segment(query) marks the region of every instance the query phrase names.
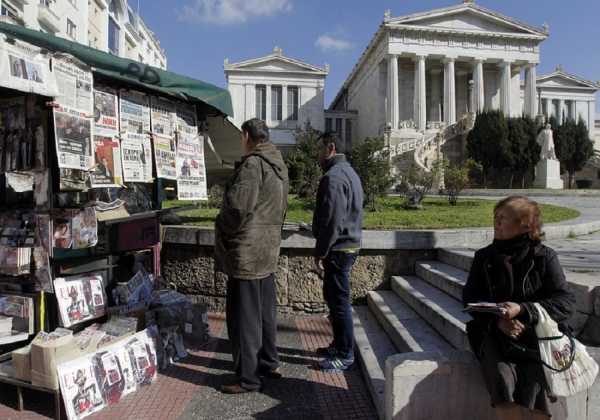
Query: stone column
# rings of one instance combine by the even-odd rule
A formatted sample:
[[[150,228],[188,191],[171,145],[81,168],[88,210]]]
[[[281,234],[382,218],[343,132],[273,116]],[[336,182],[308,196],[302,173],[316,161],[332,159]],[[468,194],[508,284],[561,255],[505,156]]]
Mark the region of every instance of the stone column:
[[[456,99],[455,76],[455,59],[449,57],[443,60],[445,64],[444,75],[444,122],[448,125],[456,124]]]
[[[272,119],[271,110],[271,97],[272,93],[271,91],[272,87],[269,83],[266,86],[266,117],[265,119],[267,123],[269,126]]]
[[[511,69],[511,62],[507,61],[503,61],[500,65],[501,70],[500,79],[500,108],[507,117],[511,117],[511,88],[512,84],[511,82],[512,78]]]
[[[476,59],[474,68],[473,77],[474,86],[473,93],[474,97],[473,106],[472,112],[481,113],[484,109],[485,104],[484,87],[484,80],[483,61],[480,59]]]
[[[428,104],[429,113],[431,121],[442,121],[443,119],[442,115],[440,115],[440,105],[442,94],[441,73],[439,69],[433,69],[430,71],[431,79],[431,86],[430,90],[431,94],[431,100]]]
[[[593,101],[588,101],[588,129],[591,140],[595,142],[594,136],[595,128],[595,102]]]
[[[426,118],[427,120],[426,107],[426,56],[420,55],[415,58],[415,83],[414,106],[414,119],[416,126],[419,131],[422,131],[426,129]]]
[[[288,85],[284,84],[282,86],[282,125],[285,125],[287,121],[290,114],[288,108],[288,95],[287,88],[288,90]]]
[[[399,129],[399,86],[398,63],[398,55],[388,55],[388,78],[387,101],[387,122],[391,125],[392,129]]]
[[[560,99],[559,101],[558,112],[557,120],[559,125],[563,123],[565,118],[565,101],[564,99]]]
[[[552,115],[552,112],[553,102],[551,98],[546,98],[542,100],[545,101],[546,105],[545,114],[548,122]]]
[[[536,98],[537,90],[537,69],[536,64],[527,64],[525,71],[525,90],[524,94],[525,114],[531,117],[531,118],[535,118],[537,114],[537,102]]]

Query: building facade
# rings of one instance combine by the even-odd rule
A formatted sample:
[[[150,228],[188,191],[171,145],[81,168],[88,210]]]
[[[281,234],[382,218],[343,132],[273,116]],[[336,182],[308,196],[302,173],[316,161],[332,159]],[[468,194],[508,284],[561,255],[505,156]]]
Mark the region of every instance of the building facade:
[[[283,55],[282,49],[276,47],[271,55],[232,64],[225,58],[224,70],[227,83],[232,99],[234,111],[234,122],[239,127],[245,121],[255,117],[265,120],[269,128],[272,141],[284,150],[291,148],[295,145],[294,131],[309,124],[317,130],[324,130],[324,96],[325,80],[329,70],[329,66],[319,67]]]
[[[534,116],[538,113],[537,82],[537,66],[540,60],[540,45],[548,36],[548,28],[536,28],[482,7],[471,1],[465,1],[458,5],[402,17],[393,18],[387,11],[379,28],[330,107],[329,111],[355,111],[357,124],[353,132],[354,140],[389,133],[391,144],[424,139],[427,134],[455,124],[467,113],[495,109],[501,110],[508,116],[521,115],[522,107],[527,115]],[[521,81],[524,77],[523,107],[521,103]]]
[[[0,12],[2,21],[19,24],[31,29],[37,30],[68,39],[103,51],[165,69],[167,65],[166,56],[156,37],[146,26],[141,19],[128,5],[127,0],[0,0]]]

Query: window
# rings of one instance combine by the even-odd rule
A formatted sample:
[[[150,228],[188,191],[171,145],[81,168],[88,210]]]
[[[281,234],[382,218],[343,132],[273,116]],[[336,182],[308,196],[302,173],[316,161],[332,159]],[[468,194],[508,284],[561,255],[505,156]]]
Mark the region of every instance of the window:
[[[325,131],[327,132],[331,132],[332,130],[332,119],[330,118],[325,118]]]
[[[7,16],[14,19],[18,19],[19,15],[18,10],[9,4],[5,2],[2,2],[2,5],[0,10],[0,14],[3,16]]]
[[[336,126],[335,130],[339,138],[341,139],[343,127],[343,119],[341,118],[337,118],[336,121]]]
[[[78,38],[77,37],[77,28],[75,24],[69,19],[67,19],[67,35],[74,39]]]
[[[109,17],[109,23],[108,44],[109,52],[115,55],[119,55],[119,49],[120,29],[113,18]]]
[[[299,96],[299,88],[295,86],[290,86],[287,91],[288,95],[287,102],[287,107],[288,119],[292,121],[298,121]]]
[[[282,121],[282,86],[271,86],[271,120],[276,121]]]
[[[255,89],[256,89],[256,117],[264,121],[266,120],[266,100],[267,90],[265,85],[257,85]]]
[[[349,119],[346,120],[345,129],[345,136],[346,150],[350,150],[352,143],[352,121]]]

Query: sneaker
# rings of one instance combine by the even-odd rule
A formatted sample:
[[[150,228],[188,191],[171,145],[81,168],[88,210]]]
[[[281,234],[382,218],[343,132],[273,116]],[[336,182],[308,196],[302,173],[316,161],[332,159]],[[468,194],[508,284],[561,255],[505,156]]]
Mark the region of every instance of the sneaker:
[[[319,356],[323,357],[332,358],[337,355],[337,351],[333,346],[330,346],[326,347],[321,347],[316,349],[315,353]]]
[[[338,372],[345,371],[351,369],[354,363],[354,358],[350,358],[344,359],[337,357],[331,357],[333,358],[328,358],[320,362],[319,365],[320,369],[327,372]]]

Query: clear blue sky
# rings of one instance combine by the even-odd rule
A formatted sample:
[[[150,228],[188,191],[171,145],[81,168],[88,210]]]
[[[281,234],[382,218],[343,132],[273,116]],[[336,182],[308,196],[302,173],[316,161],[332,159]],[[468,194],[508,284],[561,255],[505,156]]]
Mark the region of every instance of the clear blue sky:
[[[140,14],[148,25],[157,35],[167,54],[169,70],[196,78],[224,87],[223,60],[227,57],[233,62],[270,54],[275,45],[282,47],[285,55],[318,65],[331,64],[331,71],[326,82],[326,108],[334,97],[381,22],[385,9],[391,9],[393,17],[458,4],[460,0],[172,0],[140,0]],[[541,63],[538,73],[549,73],[560,63],[566,71],[594,81],[600,80],[600,0],[477,0],[478,4],[538,27],[545,22],[550,25],[550,37],[542,44]],[[132,7],[137,8],[138,0],[129,0]]]

